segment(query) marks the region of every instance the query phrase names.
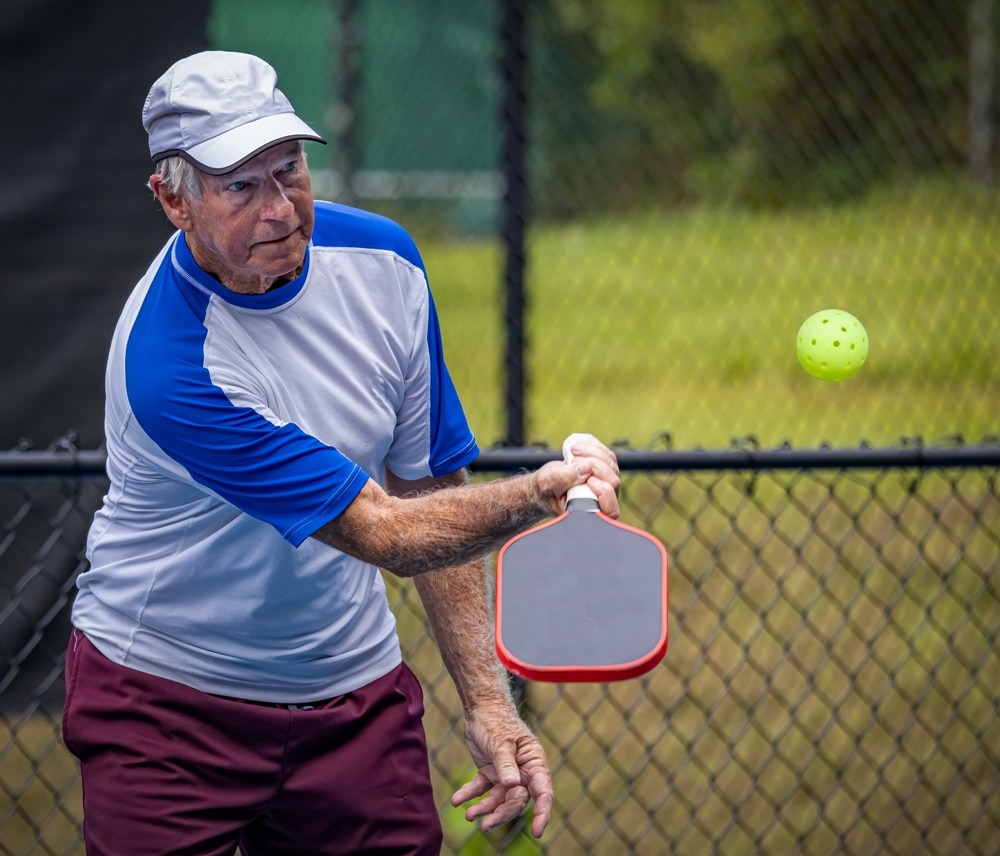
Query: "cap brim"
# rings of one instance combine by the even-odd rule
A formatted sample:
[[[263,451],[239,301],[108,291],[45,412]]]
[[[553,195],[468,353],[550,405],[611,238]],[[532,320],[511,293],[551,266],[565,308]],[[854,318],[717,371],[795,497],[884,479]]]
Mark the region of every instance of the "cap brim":
[[[325,140],[294,113],[288,112],[260,118],[218,135],[185,151],[173,150],[158,153],[153,156],[154,163],[170,155],[180,155],[208,174],[217,175],[229,173],[261,152],[282,142],[295,139],[311,140],[326,144]]]

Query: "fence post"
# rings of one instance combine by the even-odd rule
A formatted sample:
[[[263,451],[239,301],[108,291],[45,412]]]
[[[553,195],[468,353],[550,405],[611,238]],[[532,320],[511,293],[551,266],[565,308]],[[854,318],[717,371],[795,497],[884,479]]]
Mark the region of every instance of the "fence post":
[[[357,137],[358,97],[360,90],[360,40],[357,19],[357,0],[337,0],[338,31],[335,54],[338,59],[336,64],[335,99],[336,109],[331,121],[336,143],[336,150],[333,154],[341,180],[339,200],[345,204],[354,205],[357,199],[354,183],[359,161]]]
[[[970,0],[968,21],[969,37],[969,99],[968,113],[970,146],[969,157],[969,169],[974,179],[985,185],[992,180],[993,123],[992,108],[994,90],[993,81],[994,62],[993,57],[992,0]]]
[[[505,333],[506,339],[505,372],[506,445],[523,446],[525,442],[525,415],[524,328],[525,294],[524,286],[525,256],[524,241],[527,217],[527,185],[526,162],[527,144],[525,74],[526,62],[526,0],[503,0],[501,17],[502,93],[501,119],[502,135],[502,170],[504,182],[501,217],[501,227],[505,256],[504,288],[505,300]]]

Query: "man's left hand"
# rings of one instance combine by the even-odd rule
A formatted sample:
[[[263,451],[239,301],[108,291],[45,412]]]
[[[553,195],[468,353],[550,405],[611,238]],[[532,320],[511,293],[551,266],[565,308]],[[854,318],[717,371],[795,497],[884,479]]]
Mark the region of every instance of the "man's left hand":
[[[470,822],[482,818],[482,827],[486,832],[513,820],[534,800],[534,812],[530,833],[536,838],[540,838],[550,819],[553,803],[553,786],[544,749],[510,704],[500,703],[493,706],[482,705],[466,715],[466,741],[478,769],[476,775],[454,793],[450,801],[456,807],[474,798],[485,795],[482,800],[466,810],[465,817]]]

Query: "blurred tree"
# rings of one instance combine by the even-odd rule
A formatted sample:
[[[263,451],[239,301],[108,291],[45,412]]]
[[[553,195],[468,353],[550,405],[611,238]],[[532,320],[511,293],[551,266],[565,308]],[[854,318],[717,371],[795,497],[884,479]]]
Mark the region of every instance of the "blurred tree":
[[[686,178],[693,154],[718,152],[727,140],[729,113],[724,102],[724,91],[710,68],[691,53],[687,44],[686,17],[681,4],[664,4],[655,0],[629,0],[611,5],[585,0],[553,0],[532,5],[535,18],[531,31],[536,40],[533,57],[533,129],[539,146],[535,150],[540,206],[547,214],[569,214],[584,208],[628,207],[641,202],[674,205],[690,199]]]
[[[854,197],[875,184],[956,167],[965,162],[968,139],[966,101],[968,0],[842,0],[834,4],[820,0],[620,0],[612,5],[595,0],[551,0],[539,14],[541,37],[559,55],[575,54],[577,93],[546,93],[544,128],[559,127],[552,111],[580,107],[589,117],[569,123],[585,134],[565,135],[549,156],[555,162],[571,158],[600,169],[604,184],[598,196],[602,205],[646,200],[676,204],[693,199],[728,199],[763,206]],[[565,182],[553,198],[566,196]],[[575,196],[586,206],[586,193]]]
[[[788,5],[799,13],[768,55],[788,69],[783,81],[777,82],[756,116],[756,172],[746,177],[742,193],[752,201],[767,204],[789,200],[837,199],[861,194],[879,182],[897,181],[962,165],[965,160],[960,142],[965,135],[966,65],[965,22],[966,0],[938,0],[931,5],[917,0],[845,0],[833,5],[819,0],[804,0]]]

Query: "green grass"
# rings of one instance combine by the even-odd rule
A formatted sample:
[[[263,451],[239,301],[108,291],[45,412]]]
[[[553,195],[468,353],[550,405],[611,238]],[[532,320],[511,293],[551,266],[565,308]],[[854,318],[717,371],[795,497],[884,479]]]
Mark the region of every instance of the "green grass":
[[[1000,430],[996,401],[1000,386],[1000,325],[996,305],[1000,276],[994,248],[1000,205],[995,197],[957,184],[933,184],[881,195],[849,207],[770,213],[720,209],[674,213],[655,211],[601,221],[534,228],[528,245],[527,373],[527,440],[558,444],[570,430],[590,430],[606,439],[645,445],[661,432],[671,433],[675,447],[723,447],[750,434],[769,447],[788,440],[797,446],[895,443],[902,437],[922,436],[928,442],[959,433],[973,441]],[[449,363],[472,425],[484,446],[504,436],[502,250],[495,241],[430,241],[421,242],[442,323]],[[843,308],[862,319],[872,340],[868,364],[855,378],[836,383],[813,380],[798,365],[794,349],[796,329],[809,314],[823,308]]]

